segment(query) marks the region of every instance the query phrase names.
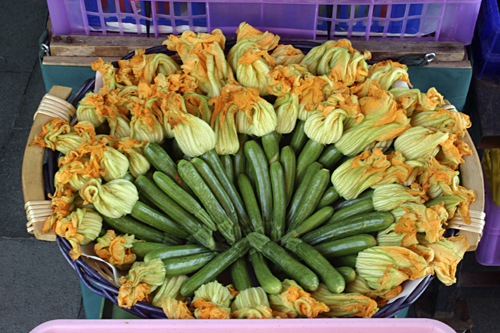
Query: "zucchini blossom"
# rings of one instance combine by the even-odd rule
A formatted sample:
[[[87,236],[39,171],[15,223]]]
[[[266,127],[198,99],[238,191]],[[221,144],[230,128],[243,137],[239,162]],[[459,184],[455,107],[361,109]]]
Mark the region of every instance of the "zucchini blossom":
[[[98,71],[102,74],[103,82],[103,88],[104,88],[110,91],[115,89],[117,87],[117,83],[115,77],[115,69],[112,64],[111,62],[106,62],[99,58],[99,60],[92,63],[91,66],[92,70],[97,71]]]
[[[373,153],[366,151],[355,157],[348,160],[341,165],[332,173],[331,180],[333,185],[338,193],[347,200],[356,198],[365,190],[374,186],[380,186],[385,184],[400,183],[404,182],[412,172],[412,168],[405,163],[405,159],[400,152],[394,152],[388,155],[384,155],[381,150],[375,148]]]
[[[87,121],[91,123],[94,127],[98,127],[104,123],[105,119],[102,115],[98,113],[97,109],[102,109],[104,104],[104,98],[101,94],[97,94],[92,92],[88,92],[80,102],[77,108],[76,113],[77,119],[80,121]]]
[[[100,161],[100,166],[103,171],[104,169],[104,180],[109,182],[109,181],[123,178],[128,171],[130,165],[129,161],[125,155],[117,150],[110,146],[107,146]]]
[[[226,84],[228,79],[233,77],[233,73],[227,61],[224,53],[225,43],[226,39],[221,30],[215,28],[210,34],[206,33],[195,33],[191,31],[186,31],[180,36],[170,35],[168,40],[162,43],[170,50],[177,51],[183,63],[181,67],[185,73],[194,77],[198,82],[198,88],[209,97],[220,95],[220,89]]]
[[[124,154],[127,158],[129,162],[129,170],[131,175],[136,178],[140,175],[144,175],[151,167],[150,163],[146,157],[144,156],[143,149],[145,142],[141,142],[136,140],[126,138],[121,140],[115,144],[115,148]]]
[[[443,205],[435,205],[431,207],[426,207],[425,205],[413,203],[406,203],[391,211],[397,221],[395,232],[404,235],[402,246],[408,247],[409,246],[417,243],[417,233],[422,234],[425,240],[431,242],[435,242],[443,238],[445,230],[443,227],[448,218],[448,213]]]
[[[390,60],[384,60],[386,61],[381,61],[369,67],[368,74],[368,78],[372,79],[378,82],[380,86],[383,90],[389,90],[394,82],[398,80],[406,82],[410,87],[412,86],[410,82],[408,72],[408,68],[406,65]]]
[[[324,303],[330,310],[322,314],[322,316],[334,318],[343,317],[352,317],[371,318],[378,310],[378,305],[372,298],[355,293],[343,293],[339,294],[333,293],[323,284],[320,284],[318,290],[313,293],[312,297],[318,301]]]
[[[430,263],[430,265],[434,270],[439,280],[448,287],[456,282],[456,269],[458,264],[462,259],[469,246],[466,236],[457,236],[455,237],[446,238],[434,243],[423,242],[424,245],[434,250],[434,258]]]
[[[103,215],[113,218],[118,218],[131,213],[133,207],[138,200],[138,192],[134,184],[127,180],[121,179],[113,180],[103,185],[100,179],[90,179],[80,190],[80,196],[85,200],[84,203],[93,203],[97,211]]]
[[[407,117],[413,117],[414,112],[423,111],[433,111],[444,103],[444,99],[442,95],[434,88],[429,88],[426,94],[420,91],[420,90],[402,86],[403,87],[395,87],[390,89],[389,92],[394,95],[395,100],[407,111]]]
[[[278,45],[271,54],[271,57],[275,58],[277,66],[281,65],[285,66],[293,64],[299,64],[305,56],[301,50],[293,47],[294,46],[287,44],[289,45]]]
[[[170,93],[162,103],[162,107],[165,117],[165,121],[169,124],[173,131],[175,139],[183,153],[190,157],[194,157],[199,156],[210,150],[214,149],[216,145],[216,136],[210,125],[203,120],[187,112],[184,100],[180,94],[174,93]]]
[[[364,115],[364,119],[358,123],[350,122],[339,141],[336,143],[336,147],[346,156],[352,156],[358,154],[375,141],[386,141],[397,137],[411,127],[410,122],[406,115],[406,111],[396,102],[390,93],[380,88],[377,82],[367,79],[364,83],[351,87],[351,93],[357,95],[362,114]]]
[[[51,199],[51,208],[53,212],[46,221],[42,229],[42,233],[45,234],[51,230],[55,230],[60,220],[70,215],[70,214],[75,208],[74,202],[76,195],[75,190],[68,184],[61,185],[57,186],[54,193],[48,195]]]
[[[164,138],[164,132],[163,128],[156,115],[150,112],[150,110],[140,104],[136,104],[131,111],[132,115],[130,125],[131,130],[130,137],[133,139],[140,141],[146,141],[155,143],[159,143],[163,142]]]
[[[412,188],[409,188],[399,184],[387,184],[377,187],[374,191],[373,197],[372,197],[374,209],[377,211],[390,211],[407,202],[413,202],[421,204],[428,200],[424,189],[417,189],[419,188],[418,184],[412,184]]]
[[[189,277],[186,275],[180,275],[173,277],[166,277],[161,287],[156,290],[154,297],[152,301],[153,306],[162,307],[162,300],[166,298],[172,298],[179,301],[185,301],[185,297],[181,295],[180,290],[183,284]],[[173,319],[180,319],[178,318],[170,318]]]
[[[71,213],[68,217],[59,220],[55,229],[56,234],[67,239],[72,246],[70,253],[71,258],[75,260],[79,258],[81,254],[80,245],[86,245],[97,238],[102,227],[102,217],[91,209],[77,209]]]
[[[460,164],[464,162],[463,156],[472,155],[472,151],[468,145],[464,141],[458,140],[456,135],[452,134],[448,139],[441,144],[441,149],[437,155],[436,154],[436,159],[443,165],[449,166],[451,169],[457,170]]]
[[[118,297],[118,305],[123,308],[129,309],[137,303],[138,301],[147,300],[148,295],[158,287],[162,285],[165,279],[165,269],[162,260],[158,258],[154,258],[147,263],[140,261],[134,262],[127,275],[119,279],[120,285]]]
[[[37,135],[31,145],[38,144],[43,147],[47,147],[54,151],[54,149],[66,155],[70,151],[77,149],[83,141],[82,137],[74,133],[69,123],[59,118],[53,118],[42,126],[42,132],[38,137]]]
[[[396,233],[395,228],[397,223],[393,223],[386,229],[378,232],[376,237],[378,246],[403,246],[403,239],[405,236],[405,234]]]
[[[131,137],[131,128],[130,121],[124,116],[120,114],[121,115],[117,115],[115,125],[111,128],[110,135],[117,139],[129,137]]]
[[[417,126],[415,127],[411,127],[395,139],[394,144],[394,149],[397,151],[401,151],[404,156],[409,160],[414,160],[425,159],[436,156],[440,150],[440,145],[449,138],[449,133],[438,131],[434,131],[428,128]]]
[[[156,292],[152,301],[152,304],[157,307],[161,307],[168,319],[195,319],[188,307],[184,297],[180,293],[181,286],[189,277],[185,275],[181,275],[174,277],[167,277],[160,288]]]
[[[359,252],[356,262],[356,271],[360,277],[366,280],[371,289],[380,290],[392,289],[407,280],[413,280],[424,277],[433,272],[432,268],[428,266],[426,260],[412,251],[403,247],[389,246],[375,246]]]
[[[153,90],[158,93],[160,92],[165,93],[172,92],[176,92],[182,94],[198,91],[198,83],[196,79],[192,76],[181,71],[172,71],[167,74],[168,75],[162,74],[157,75],[154,79],[154,86]]]
[[[294,318],[298,317],[309,318],[313,318],[318,317],[319,314],[329,311],[329,307],[323,303],[318,301],[312,297],[310,293],[305,292],[295,281],[286,279],[282,283],[282,293],[275,295],[269,295],[269,301],[274,316],[281,318]]]
[[[129,268],[132,263],[136,261],[136,255],[131,250],[135,239],[135,235],[128,235],[128,234],[117,236],[114,230],[107,230],[106,234],[101,237],[97,238],[96,244],[94,246],[95,253],[101,258],[107,261],[114,266],[115,266],[122,270]]]
[[[144,49],[137,49],[132,57],[127,60],[118,60],[119,69],[117,70],[116,77],[117,81],[127,86],[138,85],[139,82],[144,82],[149,84],[153,83],[154,78],[159,74],[164,74],[173,71],[180,70],[179,66],[171,57],[161,53],[146,55]]]
[[[231,303],[234,298],[229,289],[221,284],[217,280],[203,285],[199,289],[195,291],[194,297],[191,306],[196,308],[194,314],[197,319],[230,319],[230,307]]]
[[[436,204],[440,204],[442,200],[445,204],[445,208],[448,210],[449,218],[453,218],[457,209],[459,214],[465,223],[470,224],[470,219],[469,208],[470,204],[476,200],[476,194],[474,190],[470,190],[460,185],[459,172],[439,163],[435,158],[427,160],[427,165],[422,174],[418,176],[418,181],[423,188],[428,188],[427,194],[431,199],[435,199],[435,202],[427,202],[425,206],[429,206]]]
[[[368,74],[368,63],[365,61],[371,59],[371,53],[367,51],[362,53],[354,49],[350,41],[346,39],[342,39],[335,41],[328,41],[321,45],[313,48],[308,53],[304,58],[301,63],[305,65],[312,74],[317,75],[321,75],[330,74],[334,80],[343,82],[347,85],[351,85],[355,82],[362,82]]]
[[[319,104],[317,111],[312,113],[305,122],[304,133],[311,139],[322,144],[332,144],[337,142],[342,136],[344,127],[344,122],[346,118],[354,118],[356,122],[360,122],[363,118],[358,102],[357,96],[348,94],[349,93],[342,94],[338,93],[330,96],[327,101]]]
[[[280,38],[272,33],[266,32],[262,32],[254,28],[246,22],[242,22],[237,31],[237,42],[230,50],[227,57],[229,63],[236,74],[237,79],[240,84],[246,87],[257,88],[261,96],[268,95],[267,89],[267,85],[270,79],[269,72],[272,68],[276,66],[276,62],[275,58],[269,55],[269,51],[275,48],[278,44]]]
[[[231,306],[231,317],[238,319],[270,319],[273,317],[267,294],[260,286],[255,288],[249,288],[242,291],[236,296]]]
[[[299,109],[299,104],[300,86],[304,80],[304,75],[307,70],[303,67],[299,65],[289,65],[287,66],[277,66],[269,72],[270,78],[267,88],[268,94],[278,97],[274,105],[277,116],[277,125],[276,132],[284,134],[289,133],[294,129],[298,117]]]
[[[450,135],[454,134],[460,137],[464,136],[468,128],[471,127],[470,117],[463,113],[459,112],[454,109],[449,109],[442,107],[437,110],[434,110],[417,112],[411,117],[411,126],[421,126],[438,131],[438,130],[449,133]]]
[[[386,305],[388,301],[400,294],[402,290],[402,286],[396,286],[395,288],[388,290],[375,290],[371,289],[365,280],[358,276],[356,276],[355,280],[346,286],[346,292],[360,294],[368,297],[374,300],[380,308]]]
[[[214,105],[214,109],[211,126],[215,133],[216,137],[216,144],[215,149],[218,155],[228,155],[237,153],[240,147],[235,119],[239,109],[236,105],[227,103],[223,104],[225,100],[215,96],[211,101]]]
[[[187,92],[183,94],[185,103],[186,109],[189,113],[203,120],[209,124],[212,116],[212,110],[209,105],[210,100],[207,96],[199,94],[195,92]]]

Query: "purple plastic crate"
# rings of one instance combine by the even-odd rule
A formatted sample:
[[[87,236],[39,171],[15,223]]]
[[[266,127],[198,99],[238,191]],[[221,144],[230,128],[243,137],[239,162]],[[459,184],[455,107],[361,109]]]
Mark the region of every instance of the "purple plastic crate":
[[[61,35],[71,34],[104,35],[114,34],[144,36],[151,35],[157,37],[181,33],[186,30],[192,30],[198,32],[209,32],[216,28],[220,29],[229,37],[235,37],[239,23],[247,22],[258,29],[275,33],[285,38],[308,39],[360,38],[369,39],[397,38],[406,40],[447,41],[458,41],[467,45],[471,43],[481,0],[279,0],[244,0],[168,1],[152,0],[148,1],[134,0],[47,0],[52,25],[53,33]]]
[[[485,177],[484,176],[485,192],[485,212],[486,216],[485,221],[485,225],[482,237],[475,252],[476,260],[481,264],[487,266],[500,266],[500,207],[494,202]]]
[[[500,19],[499,8],[497,0],[484,0],[481,5],[479,13],[473,47],[474,53],[474,76],[478,79],[488,79],[492,81],[498,81],[500,77]]]

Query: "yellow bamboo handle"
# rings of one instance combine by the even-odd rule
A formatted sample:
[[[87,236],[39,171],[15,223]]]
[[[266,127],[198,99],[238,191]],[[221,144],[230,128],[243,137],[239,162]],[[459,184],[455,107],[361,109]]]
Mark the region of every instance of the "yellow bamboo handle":
[[[43,161],[45,149],[38,145],[30,145],[33,141],[35,137],[41,133],[43,124],[56,117],[69,121],[75,113],[74,107],[66,101],[71,94],[72,89],[68,87],[58,86],[53,86],[49,92],[42,101],[35,115],[34,120],[25,149],[22,168],[22,186],[26,211],[28,220],[27,227],[28,232],[34,234],[35,238],[48,241],[53,241],[57,238],[53,232],[42,234],[42,229],[46,219],[51,214],[50,201],[45,199],[43,183]]]

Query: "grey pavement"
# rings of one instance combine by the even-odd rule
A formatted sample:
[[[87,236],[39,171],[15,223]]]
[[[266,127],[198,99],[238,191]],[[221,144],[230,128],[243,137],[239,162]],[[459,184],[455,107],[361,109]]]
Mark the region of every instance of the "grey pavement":
[[[38,60],[38,41],[46,23],[47,7],[45,0],[19,0],[17,1],[3,1],[0,16],[2,31],[0,35],[0,171],[0,200],[3,204],[0,208],[0,281],[0,332],[28,332],[41,323],[54,319],[72,319],[85,318],[78,276],[64,259],[55,243],[39,241],[27,233],[25,226],[26,220],[21,185],[21,168],[24,149],[32,122],[32,117],[45,91],[42,74]],[[500,332],[500,319],[498,315],[500,304],[498,297],[476,297],[468,299],[475,327],[471,330],[475,333],[492,332]],[[476,262],[473,253],[468,253],[464,265],[464,270],[473,271],[498,271],[497,267],[483,267]]]
[[[42,75],[38,59],[38,40],[45,26],[48,12],[46,0],[22,0],[18,1],[3,1],[0,13],[0,24],[2,31],[0,38],[0,168],[0,199],[3,203],[0,209],[0,294],[2,298],[0,305],[0,332],[13,333],[24,333],[49,320],[85,318],[78,276],[62,256],[55,242],[38,241],[26,232],[26,219],[21,184],[21,168],[24,149],[32,123],[32,118],[45,91]]]

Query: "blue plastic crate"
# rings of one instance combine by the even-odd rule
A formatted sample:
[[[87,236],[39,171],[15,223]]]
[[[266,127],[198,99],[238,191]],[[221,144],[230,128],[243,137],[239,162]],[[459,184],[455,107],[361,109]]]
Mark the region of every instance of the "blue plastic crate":
[[[476,34],[473,44],[473,55],[474,69],[473,67],[474,76],[478,79],[488,79],[497,82],[500,78],[500,19],[499,8],[497,0],[483,0],[481,6],[477,21]]]

